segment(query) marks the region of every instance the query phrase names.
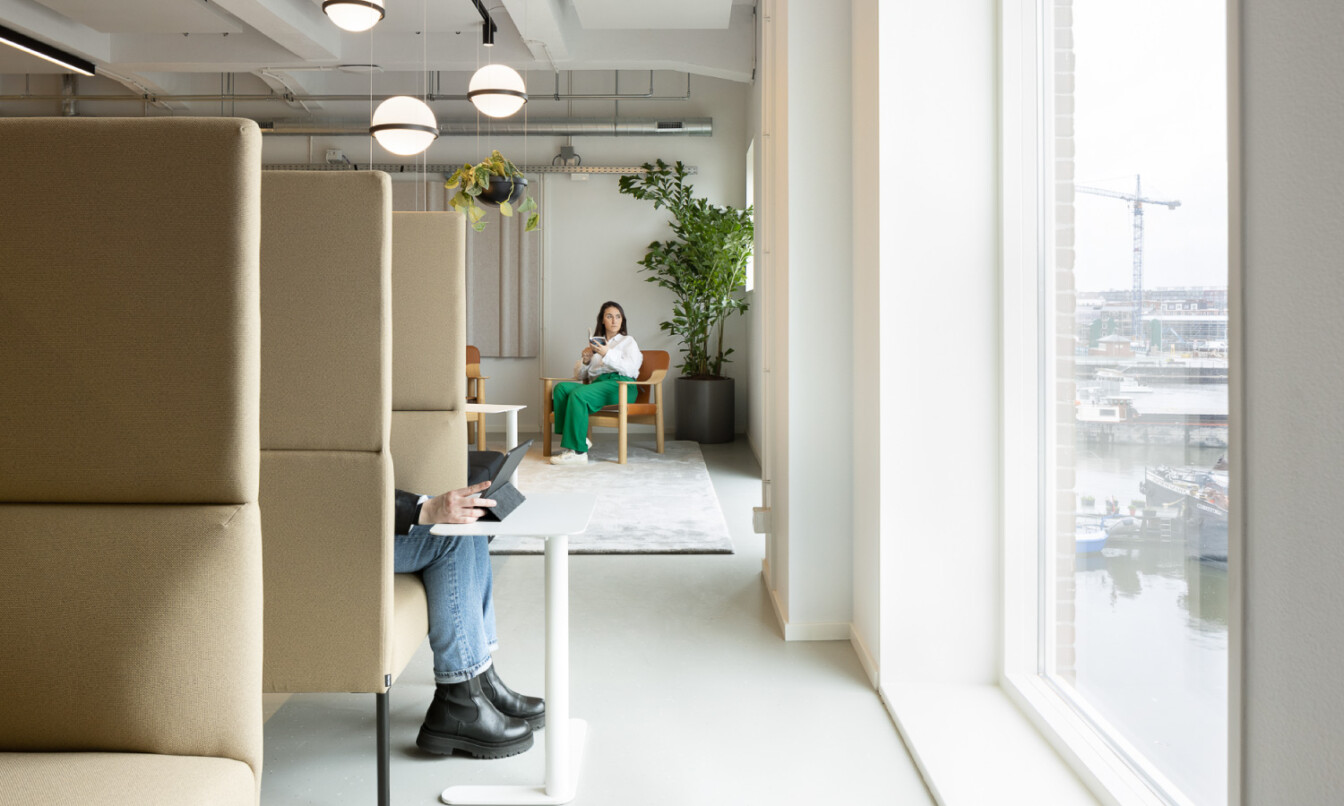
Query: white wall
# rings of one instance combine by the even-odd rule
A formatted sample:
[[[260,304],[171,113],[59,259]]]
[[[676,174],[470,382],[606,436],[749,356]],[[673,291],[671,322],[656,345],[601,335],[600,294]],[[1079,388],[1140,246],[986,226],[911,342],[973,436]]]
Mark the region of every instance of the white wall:
[[[892,425],[884,435],[881,480],[885,537],[882,545],[881,686],[894,699],[927,683],[997,683],[1001,597],[999,315],[997,33],[994,5],[980,0],[881,4],[881,107],[894,118],[881,129],[882,154],[895,156],[895,165],[883,165],[883,299],[895,303],[883,311],[884,368],[896,385],[895,394],[882,396],[881,417]],[[948,327],[948,310],[956,310],[956,327]]]
[[[621,303],[634,326],[632,333],[643,348],[668,350],[672,355],[675,375],[680,353],[657,325],[670,316],[670,293],[646,281],[637,264],[649,242],[669,237],[666,212],[618,192],[616,175],[590,175],[587,181],[572,181],[566,174],[547,177],[542,223],[544,243],[543,355],[535,359],[486,359],[487,393],[491,402],[522,402],[529,407],[519,415],[520,430],[537,430],[542,375],[568,375],[581,347],[581,330],[591,330],[600,303],[611,298]],[[586,165],[636,165],[661,158],[670,163],[679,159],[699,172],[688,180],[713,203],[743,206],[745,197],[745,152],[749,141],[747,113],[750,85],[698,76],[692,79],[690,102],[622,101],[619,107],[622,117],[713,117],[714,131],[712,137],[574,137],[572,143]],[[517,163],[549,164],[566,140],[558,137],[491,137],[485,133],[479,138],[440,138],[424,156],[429,163],[475,161],[496,147]],[[310,153],[320,162],[327,147],[340,149],[358,164],[369,159],[368,137],[266,137],[262,145],[265,164],[308,162]],[[725,372],[736,381],[736,431],[746,430],[751,386],[749,319],[739,315],[730,320],[724,344],[736,348]],[[576,93],[612,92],[610,74],[595,77],[579,74],[572,89]],[[657,73],[654,91],[665,96],[685,92],[685,74]],[[614,102],[575,102],[574,117],[612,115]],[[622,91],[631,93],[648,86],[648,72],[623,73]],[[675,426],[674,383],[664,384],[671,406],[666,427],[670,434]],[[411,162],[399,160],[375,146],[375,162]],[[488,429],[503,431],[503,418],[494,418]],[[606,86],[583,82],[603,78]]]
[[[771,106],[775,158],[764,168],[776,188],[766,194],[776,209],[770,219],[770,330],[782,329],[786,336],[771,343],[770,444],[774,530],[771,536],[770,578],[788,639],[849,639],[851,612],[852,559],[851,548],[852,409],[846,399],[852,376],[852,256],[849,188],[829,193],[809,181],[821,171],[848,178],[851,155],[850,111],[849,7],[787,1],[767,4],[769,48],[777,54],[768,102]]]
[[[1340,764],[1344,719],[1344,595],[1339,572],[1342,556],[1338,504],[1344,484],[1344,375],[1338,370],[1344,335],[1337,325],[1344,302],[1344,150],[1340,146],[1344,125],[1344,17],[1336,0],[1300,0],[1289,13],[1275,0],[1240,0],[1241,65],[1242,287],[1241,373],[1234,373],[1232,417],[1241,420],[1242,445],[1232,444],[1233,473],[1244,473],[1244,543],[1242,572],[1244,610],[1242,642],[1232,644],[1231,663],[1240,662],[1241,696],[1230,703],[1244,708],[1242,778],[1232,784],[1242,803],[1338,803],[1344,790],[1344,765]]]

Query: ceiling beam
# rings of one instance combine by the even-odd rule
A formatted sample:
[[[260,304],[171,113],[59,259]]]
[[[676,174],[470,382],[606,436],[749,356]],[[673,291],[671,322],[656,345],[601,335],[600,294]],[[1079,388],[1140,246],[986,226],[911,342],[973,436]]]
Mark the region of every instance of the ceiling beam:
[[[105,64],[111,60],[112,37],[69,19],[37,3],[18,0],[0,0],[0,22],[13,29],[93,62],[97,65]]]
[[[535,60],[552,66],[570,58],[569,47],[565,31],[568,24],[563,10],[557,0],[502,0],[504,8]]]
[[[341,52],[341,31],[325,17],[320,8],[308,0],[213,0],[216,6],[232,15],[303,60],[323,61],[339,59]]]

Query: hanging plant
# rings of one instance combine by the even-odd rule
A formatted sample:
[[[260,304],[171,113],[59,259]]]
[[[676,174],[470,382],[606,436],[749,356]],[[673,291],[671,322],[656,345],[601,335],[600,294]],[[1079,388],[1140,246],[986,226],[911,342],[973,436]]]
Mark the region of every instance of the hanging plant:
[[[483,203],[498,207],[502,215],[511,217],[515,211],[520,214],[529,213],[525,227],[526,232],[534,231],[540,223],[535,200],[526,194],[527,181],[523,173],[497,150],[492,150],[491,155],[477,165],[465,164],[448,177],[445,186],[448,190],[457,190],[449,202],[453,209],[464,214],[475,231],[483,231],[486,224]]]

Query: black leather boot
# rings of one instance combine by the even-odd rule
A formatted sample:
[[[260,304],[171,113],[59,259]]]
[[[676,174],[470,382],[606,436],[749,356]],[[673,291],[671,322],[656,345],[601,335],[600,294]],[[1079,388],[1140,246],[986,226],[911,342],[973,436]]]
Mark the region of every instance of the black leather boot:
[[[543,699],[519,694],[508,688],[500,678],[493,664],[480,677],[482,689],[493,705],[503,714],[524,719],[535,730],[543,728],[545,724],[545,703]]]
[[[532,728],[522,719],[501,714],[482,690],[482,674],[462,683],[438,684],[424,723],[417,738],[417,746],[428,752],[445,755],[460,750],[478,758],[491,759],[512,756],[527,750],[533,745]]]

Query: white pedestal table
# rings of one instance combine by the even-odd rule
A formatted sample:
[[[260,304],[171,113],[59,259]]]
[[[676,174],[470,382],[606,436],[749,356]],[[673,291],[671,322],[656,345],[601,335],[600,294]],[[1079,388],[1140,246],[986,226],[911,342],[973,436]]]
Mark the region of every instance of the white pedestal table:
[[[460,785],[449,787],[442,792],[441,799],[445,804],[565,804],[575,798],[587,727],[586,721],[570,717],[568,622],[568,537],[586,529],[596,504],[596,496],[592,494],[558,493],[536,493],[501,521],[479,521],[473,524],[432,526],[431,533],[442,535],[500,535],[533,536],[545,539],[546,667],[545,691],[546,715],[545,782],[539,787],[492,785]]]

